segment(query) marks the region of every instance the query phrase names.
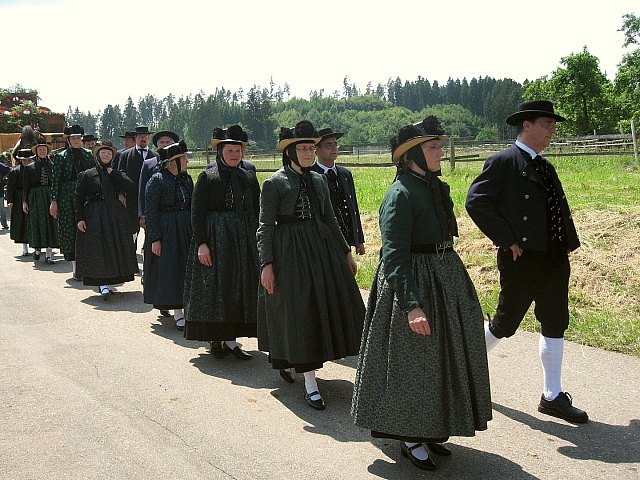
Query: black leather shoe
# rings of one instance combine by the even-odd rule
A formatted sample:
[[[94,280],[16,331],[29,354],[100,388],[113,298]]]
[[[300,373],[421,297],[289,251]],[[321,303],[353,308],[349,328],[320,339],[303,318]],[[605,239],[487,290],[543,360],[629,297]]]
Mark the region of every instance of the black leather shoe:
[[[561,392],[553,401],[548,401],[542,395],[538,409],[539,412],[563,419],[569,422],[576,423],[588,423],[588,416],[586,412],[577,408],[572,405],[572,399],[571,395],[565,392]]]
[[[305,399],[308,405],[317,410],[323,410],[325,409],[325,405],[323,400],[318,391],[310,392],[312,393],[307,393],[305,388]],[[316,395],[321,397],[315,400],[311,399],[311,397],[316,396]]]
[[[40,258],[40,253],[35,251],[33,253],[33,257],[34,261],[38,261]]]
[[[98,289],[98,290],[104,301],[105,300],[106,301],[111,294],[111,292],[109,288],[107,287],[102,287]]]
[[[411,447],[407,447],[403,441],[401,444],[401,453],[404,457],[409,458],[414,465],[419,468],[426,470],[436,470],[436,464],[429,457],[425,460],[421,460],[417,458],[411,453],[413,450],[422,446],[423,445],[419,443]]]
[[[280,369],[279,372],[280,376],[287,382],[290,383],[294,383],[295,379],[292,373],[289,371],[285,369]]]
[[[54,261],[51,257],[50,257],[45,257],[45,263],[49,265],[56,263]]]
[[[224,349],[221,341],[211,341],[210,344],[210,351],[214,358],[221,359],[228,355],[231,351],[228,349]]]
[[[222,348],[233,355],[236,359],[245,360],[250,360],[252,357],[252,355],[248,353],[243,350],[238,346],[237,346],[232,349],[227,346],[225,342],[222,342]]]
[[[451,455],[451,450],[442,444],[438,443],[425,443],[425,444],[432,453],[443,456],[447,456]]]
[[[170,317],[171,315],[169,311],[167,310],[160,310],[160,314],[165,317]]]

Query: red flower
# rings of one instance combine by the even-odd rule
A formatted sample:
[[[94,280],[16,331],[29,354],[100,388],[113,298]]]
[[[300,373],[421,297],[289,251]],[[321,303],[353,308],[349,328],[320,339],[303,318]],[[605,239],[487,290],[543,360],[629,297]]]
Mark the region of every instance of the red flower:
[[[44,109],[40,109],[40,114],[43,115],[45,114],[45,110]]]
[[[13,111],[12,113],[14,117],[18,117],[18,115],[19,115],[17,111]]]

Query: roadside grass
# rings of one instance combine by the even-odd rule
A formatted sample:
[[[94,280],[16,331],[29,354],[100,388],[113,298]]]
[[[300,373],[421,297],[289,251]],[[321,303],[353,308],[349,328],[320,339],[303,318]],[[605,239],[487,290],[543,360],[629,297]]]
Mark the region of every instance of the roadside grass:
[[[570,282],[570,325],[565,338],[582,344],[633,355],[640,357],[640,172],[634,165],[633,156],[550,157],[557,170],[566,192],[582,246],[571,255],[572,274]],[[456,247],[474,283],[484,312],[494,315],[499,289],[499,278],[495,263],[495,250],[491,243],[477,228],[466,214],[464,203],[469,185],[482,169],[482,162],[458,163],[454,172],[443,162],[443,180],[450,185],[460,232]],[[368,253],[356,259],[359,269],[356,279],[360,288],[369,289],[377,266],[381,244],[378,223],[378,208],[387,189],[394,179],[395,168],[389,166],[372,168],[349,165],[354,177]],[[540,331],[530,308],[520,328],[527,331]],[[258,172],[260,184],[270,176],[270,172]],[[377,156],[379,163],[388,165],[388,156]]]

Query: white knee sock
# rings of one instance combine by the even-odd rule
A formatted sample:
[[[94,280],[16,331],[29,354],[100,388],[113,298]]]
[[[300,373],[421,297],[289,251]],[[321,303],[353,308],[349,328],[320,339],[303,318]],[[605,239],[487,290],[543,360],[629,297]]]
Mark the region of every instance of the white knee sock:
[[[419,460],[425,460],[429,457],[428,453],[424,447],[425,446],[421,446],[421,447],[416,448],[410,452],[410,455],[412,455]],[[413,447],[417,443],[405,442],[405,445],[409,448]]]
[[[305,387],[307,394],[315,391],[319,391],[315,375],[315,370],[311,370],[313,371],[305,372],[304,375]],[[314,395],[310,397],[312,400],[316,400],[320,398],[319,395]]]
[[[28,244],[24,243],[22,244],[23,248],[23,254],[25,254],[25,255],[29,253]]]
[[[551,338],[540,335],[539,344],[539,353],[543,370],[543,377],[544,385],[543,394],[545,398],[550,401],[555,399],[562,391],[561,384],[561,375],[563,355],[563,338]]]
[[[76,273],[76,261],[74,260],[70,263],[72,263],[72,270],[74,277]]]
[[[174,320],[177,320],[181,318],[184,318],[183,310],[181,309],[175,309],[174,312]]]
[[[489,328],[489,322],[484,322],[485,337],[486,349],[488,354],[498,343],[499,343],[500,339],[494,336],[491,332]]]
[[[46,249],[46,252],[45,257],[47,258],[51,258],[52,256],[52,248],[50,247]]]

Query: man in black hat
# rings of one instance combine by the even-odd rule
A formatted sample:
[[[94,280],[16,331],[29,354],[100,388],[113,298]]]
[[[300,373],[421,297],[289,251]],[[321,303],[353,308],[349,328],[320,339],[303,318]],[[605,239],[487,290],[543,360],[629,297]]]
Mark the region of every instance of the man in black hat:
[[[135,146],[135,132],[125,131],[124,135],[119,135],[119,137],[123,139],[124,148],[117,150],[113,162],[113,168],[118,169],[119,162],[120,156],[124,151],[131,148]]]
[[[352,174],[348,169],[335,163],[339,153],[338,139],[345,135],[340,132],[335,132],[330,128],[325,128],[318,131],[321,138],[320,142],[316,145],[316,155],[317,159],[311,169],[327,176],[333,210],[342,232],[348,244],[355,247],[357,254],[363,255],[365,251],[364,238]]]
[[[568,291],[570,268],[568,253],[578,248],[580,244],[561,182],[552,164],[539,154],[549,145],[556,131],[556,123],[566,119],[555,113],[551,101],[538,100],[522,103],[518,111],[507,118],[507,123],[516,127],[517,139],[514,145],[488,158],[481,173],[471,185],[467,195],[466,208],[471,218],[498,248],[497,259],[501,287],[496,314],[485,327],[485,338],[488,352],[500,339],[514,334],[532,302],[536,302],[534,312],[541,325],[539,352],[543,369],[544,390],[538,407],[539,412],[558,417],[574,423],[587,423],[587,413],[573,406],[571,396],[561,389],[561,375],[564,333],[569,324]]]
[[[118,170],[124,171],[129,178],[137,185],[139,184],[142,167],[144,161],[157,155],[156,153],[150,150],[148,144],[150,132],[148,126],[140,125],[135,127],[135,146],[126,150],[120,155],[120,159],[118,165]],[[138,204],[138,190],[132,194],[128,194],[126,206],[134,241],[137,240],[139,229]]]
[[[92,134],[87,134],[82,136],[82,144],[83,148],[85,148],[89,150],[92,150],[95,146],[98,139]]]

